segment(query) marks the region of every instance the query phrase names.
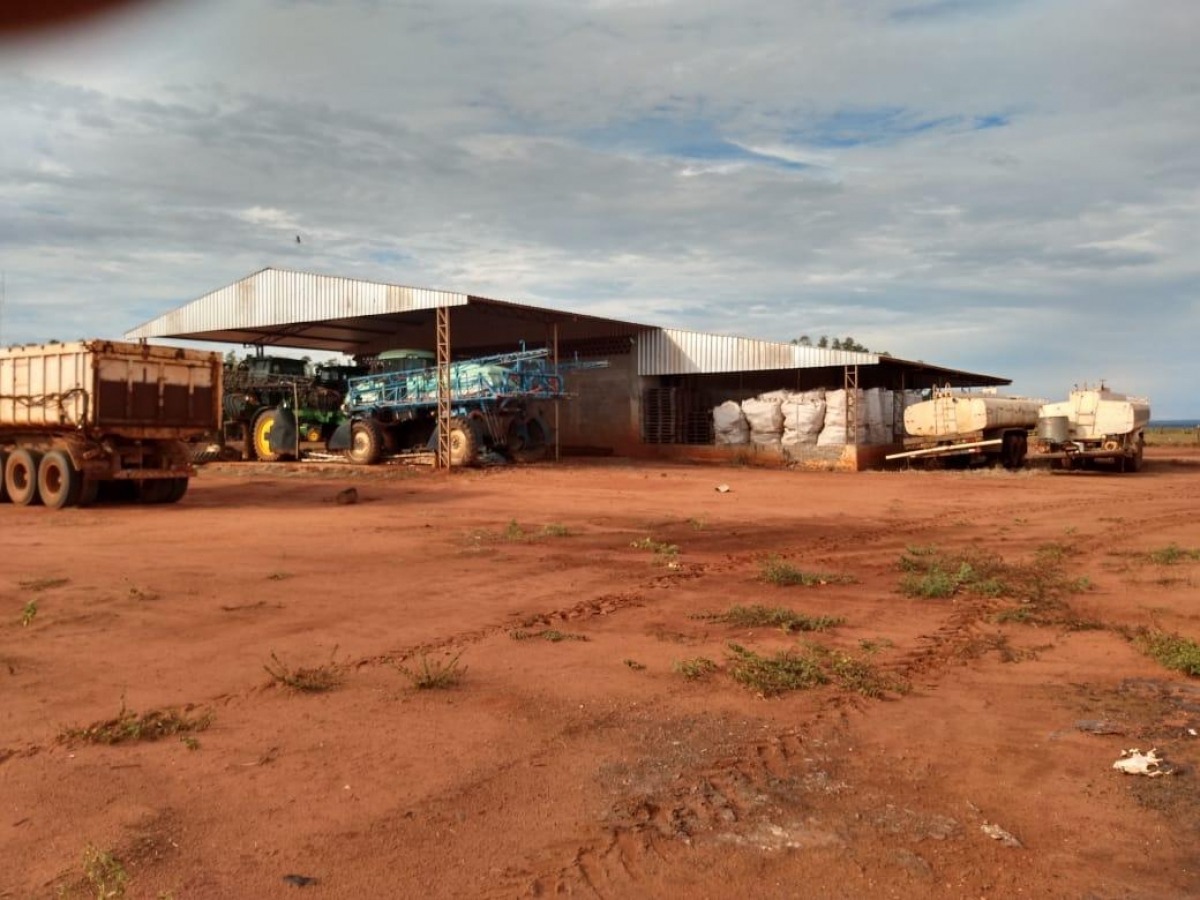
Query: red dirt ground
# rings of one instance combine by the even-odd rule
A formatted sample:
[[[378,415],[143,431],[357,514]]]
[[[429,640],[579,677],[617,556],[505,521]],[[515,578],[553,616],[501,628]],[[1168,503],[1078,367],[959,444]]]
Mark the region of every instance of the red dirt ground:
[[[977,472],[816,473],[604,461],[439,474],[425,470],[218,466],[204,471],[177,507],[0,508],[5,553],[0,588],[0,898],[98,895],[82,861],[88,847],[111,853],[128,877],[128,897],[509,897],[559,894],[610,897],[1183,897],[1200,895],[1200,686],[1138,652],[1127,630],[1145,625],[1200,638],[1200,561],[1155,564],[1147,552],[1167,546],[1200,547],[1200,459],[1162,451],[1137,475]],[[907,598],[898,589],[905,548],[999,553],[1009,563],[1059,556],[1064,577],[1091,583],[1032,625],[1019,601],[962,593],[950,599]],[[764,699],[729,676],[730,642],[764,653],[818,643],[869,662],[897,688],[876,699],[835,684]],[[213,724],[190,737],[101,745],[62,734],[116,716],[123,706],[138,713],[187,707]],[[797,636],[696,617],[753,602],[845,618],[831,631]],[[300,693],[271,682],[271,653],[288,668],[333,665],[341,683],[328,693]],[[1178,772],[1159,779],[1124,776],[1110,768],[1124,748],[1159,746]],[[418,692],[400,669],[459,655],[466,672],[456,687]],[[854,583],[782,587],[761,580],[771,556],[806,571],[851,575]],[[693,681],[673,670],[677,661],[704,656],[721,669]],[[678,547],[677,557],[633,546],[644,538]],[[587,639],[513,638],[548,629]],[[1021,845],[990,839],[983,826],[998,825]],[[360,502],[338,505],[334,495],[353,485]],[[284,875],[318,879],[301,889]]]

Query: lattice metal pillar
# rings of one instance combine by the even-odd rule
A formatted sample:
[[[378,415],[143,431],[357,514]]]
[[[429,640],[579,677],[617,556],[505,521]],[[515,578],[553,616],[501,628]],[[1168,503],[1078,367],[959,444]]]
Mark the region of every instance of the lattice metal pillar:
[[[844,367],[844,384],[846,403],[846,416],[847,444],[854,445],[858,444],[858,430],[857,432],[859,398],[858,394],[859,372],[857,365],[849,366]]]
[[[438,438],[435,466],[447,470],[451,467],[450,454],[451,387],[450,378],[450,355],[451,349],[449,311],[448,306],[437,306],[436,314],[437,408],[436,413]]]

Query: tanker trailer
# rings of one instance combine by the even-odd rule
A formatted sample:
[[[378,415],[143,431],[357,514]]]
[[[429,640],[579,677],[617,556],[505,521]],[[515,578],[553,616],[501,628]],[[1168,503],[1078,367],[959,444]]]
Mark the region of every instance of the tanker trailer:
[[[223,362],[220,354],[141,344],[94,340],[0,349],[0,500],[22,505],[41,503],[56,508],[93,503],[103,483],[125,483],[142,503],[171,503],[182,499],[193,471],[186,442],[220,427]]]
[[[1018,469],[1024,464],[1028,443],[1028,432],[1036,425],[1043,400],[988,394],[971,394],[943,388],[934,390],[931,399],[914,404],[904,409],[905,451],[888,455],[887,460],[957,459],[971,464],[999,462],[1009,469]]]
[[[1102,384],[1097,388],[1077,388],[1071,391],[1067,400],[1043,405],[1039,413],[1036,435],[1033,445],[1034,458],[1060,461],[1063,468],[1090,467],[1099,459],[1122,472],[1135,472],[1140,469],[1144,451],[1144,431],[1150,419],[1150,403],[1146,398],[1129,396],[1113,392]]]

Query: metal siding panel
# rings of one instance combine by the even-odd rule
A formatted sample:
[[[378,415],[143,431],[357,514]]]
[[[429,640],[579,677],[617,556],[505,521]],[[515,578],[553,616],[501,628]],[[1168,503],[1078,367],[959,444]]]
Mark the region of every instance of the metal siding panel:
[[[871,354],[807,347],[741,337],[668,329],[662,329],[642,336],[638,346],[639,376],[728,373],[750,371],[774,371],[844,365],[870,365],[879,363],[879,357]]]

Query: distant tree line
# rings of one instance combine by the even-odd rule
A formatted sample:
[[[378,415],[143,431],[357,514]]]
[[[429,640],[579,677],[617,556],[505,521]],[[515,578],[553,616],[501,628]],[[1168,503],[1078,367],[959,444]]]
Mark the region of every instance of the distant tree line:
[[[891,356],[887,351],[872,351],[852,337],[839,338],[835,337],[831,339],[827,335],[822,335],[814,342],[809,335],[803,335],[790,341],[794,345],[842,350],[867,353],[876,352],[880,355]]]

